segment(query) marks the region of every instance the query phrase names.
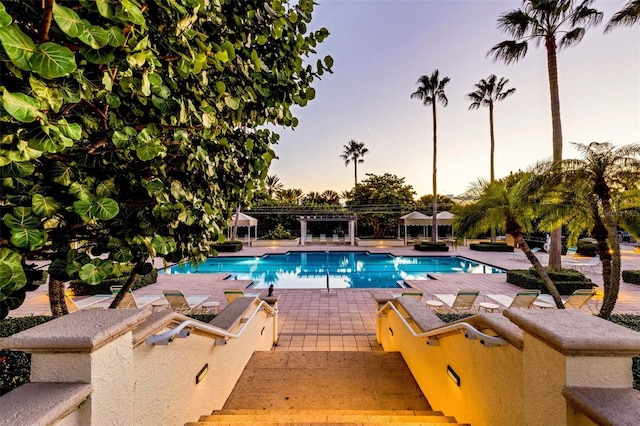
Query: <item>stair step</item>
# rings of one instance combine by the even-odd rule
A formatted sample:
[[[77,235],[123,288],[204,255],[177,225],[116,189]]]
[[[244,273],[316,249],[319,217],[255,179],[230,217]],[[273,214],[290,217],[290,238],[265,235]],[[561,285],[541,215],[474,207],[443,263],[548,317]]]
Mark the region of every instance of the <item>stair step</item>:
[[[224,415],[228,414],[239,415],[266,415],[275,416],[292,414],[305,415],[321,415],[332,414],[355,415],[383,415],[387,416],[400,415],[428,416],[430,415],[441,416],[445,415],[441,411],[425,410],[393,410],[373,409],[369,410],[363,409],[354,409],[334,410],[328,413],[328,410],[302,409],[284,409],[280,410],[276,409],[223,409],[213,411],[209,416]]]
[[[368,415],[364,414],[360,415],[340,414],[333,411],[329,413],[311,415],[287,414],[280,413],[271,415],[268,412],[261,415],[243,415],[223,414],[204,416],[200,417],[200,423],[243,423],[264,424],[265,422],[282,423],[320,423],[318,424],[354,423],[359,424],[364,422],[371,423],[388,423],[393,422],[411,424],[417,423],[422,424],[446,424],[456,423],[455,418],[448,416],[427,415],[423,416],[409,414],[407,415],[398,414],[392,415]]]
[[[343,421],[330,423],[326,421],[316,422],[311,422],[304,420],[292,422],[280,421],[261,421],[257,423],[253,420],[249,421],[217,422],[194,422],[188,423],[184,426],[210,426],[214,425],[219,426],[256,425],[265,426],[321,426],[330,424],[332,426],[401,426],[407,424],[426,426],[438,426],[444,424],[441,422],[436,422],[436,423],[425,421],[407,423],[402,421],[384,421],[380,422],[370,421],[367,419],[362,419],[352,422],[347,422]],[[447,422],[446,425],[457,426],[468,426],[470,425]]]

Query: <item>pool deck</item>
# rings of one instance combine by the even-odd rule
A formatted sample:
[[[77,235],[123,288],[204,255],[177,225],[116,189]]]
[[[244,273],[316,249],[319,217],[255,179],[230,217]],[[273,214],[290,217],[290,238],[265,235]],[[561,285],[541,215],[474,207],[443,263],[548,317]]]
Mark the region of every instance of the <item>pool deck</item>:
[[[329,292],[324,289],[275,289],[274,294],[279,296],[279,317],[280,339],[275,350],[296,351],[377,351],[382,350],[375,340],[375,324],[376,306],[372,294],[398,291],[391,289],[333,289]],[[223,256],[258,256],[268,253],[284,253],[288,251],[365,251],[407,256],[458,255],[505,269],[525,269],[531,266],[529,262],[509,259],[506,253],[478,252],[463,246],[447,253],[433,253],[419,252],[411,247],[352,247],[347,245],[314,244],[306,246],[273,248],[263,247],[245,247],[240,252],[220,254]],[[433,294],[454,293],[462,289],[478,289],[481,293],[477,303],[484,301],[486,294],[502,294],[513,296],[522,288],[506,283],[506,274],[440,274],[436,280],[409,281],[411,286],[422,289],[424,293],[423,300],[431,299]],[[186,295],[209,295],[211,300],[219,302],[222,309],[227,305],[223,292],[224,288],[235,288],[249,285],[248,281],[228,281],[225,274],[206,274],[165,275],[160,274],[156,283],[135,291],[135,295],[161,295],[163,290],[180,290]],[[28,294],[25,303],[19,308],[10,312],[10,316],[21,316],[50,314],[46,285]],[[640,285],[621,283],[619,296],[614,313],[640,314]],[[623,243],[621,247],[622,259],[622,270],[640,270],[640,253],[635,253],[633,244]],[[585,311],[598,312],[601,300],[601,294],[590,302]],[[589,271],[585,274],[596,284],[602,287],[601,274]],[[543,254],[537,257],[546,265],[547,255]]]

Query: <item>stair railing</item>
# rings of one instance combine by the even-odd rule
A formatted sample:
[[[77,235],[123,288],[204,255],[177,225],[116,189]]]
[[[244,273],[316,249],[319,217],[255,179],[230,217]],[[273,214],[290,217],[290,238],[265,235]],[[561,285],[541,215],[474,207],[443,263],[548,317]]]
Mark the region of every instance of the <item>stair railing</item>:
[[[193,320],[187,320],[180,323],[174,328],[163,333],[148,337],[145,342],[151,345],[167,345],[172,342],[175,338],[185,338],[189,336],[191,328],[207,333],[215,337],[220,337],[229,339],[240,337],[247,326],[260,310],[264,310],[269,315],[275,315],[278,311],[264,301],[260,301],[255,307],[249,316],[241,320],[243,324],[236,333],[231,333],[221,328],[197,321]]]
[[[393,310],[398,316],[402,322],[414,337],[423,338],[427,338],[427,345],[432,346],[439,346],[439,338],[457,331],[463,333],[466,338],[470,340],[478,339],[481,344],[486,347],[504,346],[508,344],[507,340],[503,338],[489,335],[481,332],[466,322],[458,322],[437,327],[421,333],[416,333],[407,320],[398,310],[392,301],[388,301],[382,308],[378,310],[378,314],[384,314],[384,311]]]

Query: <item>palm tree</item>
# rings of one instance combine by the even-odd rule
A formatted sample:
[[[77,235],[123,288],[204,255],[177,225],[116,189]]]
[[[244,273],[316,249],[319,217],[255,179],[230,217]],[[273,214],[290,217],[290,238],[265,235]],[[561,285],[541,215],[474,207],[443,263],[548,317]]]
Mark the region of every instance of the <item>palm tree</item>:
[[[584,0],[577,4],[572,0],[524,0],[522,8],[509,11],[498,18],[498,27],[515,38],[497,44],[488,53],[495,61],[502,60],[507,64],[515,63],[526,55],[529,41],[534,41],[538,44],[544,43],[547,54],[547,65],[550,93],[552,124],[553,154],[552,160],[556,163],[562,161],[562,134],[558,80],[557,58],[558,38],[560,48],[569,47],[581,41],[588,27],[600,23],[603,13],[589,7],[594,0]],[[556,270],[561,268],[561,244],[562,232],[560,228],[551,233],[551,246],[549,256],[549,268]]]
[[[283,184],[280,180],[278,176],[274,175],[268,175],[265,179],[264,184],[265,182],[266,192],[269,198],[272,199],[276,197],[284,188]]]
[[[300,204],[300,202],[304,193],[303,193],[302,189],[297,188],[293,189],[285,189],[281,190],[278,194],[278,199],[285,202],[293,204]]]
[[[321,195],[323,199],[325,204],[335,205],[339,205],[340,203],[340,196],[336,191],[330,190],[325,190]]]
[[[449,77],[445,77],[440,80],[439,76],[439,72],[436,68],[430,76],[422,75],[417,82],[419,86],[417,91],[411,94],[411,99],[415,98],[421,101],[426,106],[431,106],[432,110],[433,124],[433,173],[432,177],[433,191],[433,204],[432,241],[436,242],[438,238],[437,231],[437,134],[436,105],[439,101],[445,108],[448,104],[448,100],[445,93],[445,87],[450,80]]]
[[[495,182],[494,161],[495,144],[494,129],[494,106],[495,102],[501,101],[516,92],[516,88],[511,88],[503,92],[504,86],[510,81],[502,77],[497,82],[497,77],[492,73],[486,80],[482,79],[476,85],[476,91],[467,94],[467,98],[472,101],[469,107],[470,110],[478,109],[482,106],[489,107],[490,139],[490,182]],[[496,242],[496,233],[495,228],[491,228],[491,241]]]
[[[349,144],[343,146],[344,150],[340,156],[344,161],[347,167],[352,161],[354,164],[354,186],[357,185],[357,163],[363,163],[364,161],[362,157],[369,152],[368,150],[363,142],[358,142],[352,139],[347,143]]]
[[[614,28],[618,26],[631,26],[639,22],[640,22],[640,0],[630,0],[620,11],[614,14],[607,25],[605,29],[605,33],[609,32]]]
[[[545,286],[553,298],[558,308],[564,308],[560,295],[555,285],[548,275],[545,269],[527,244],[523,236],[525,232],[531,231],[533,221],[536,217],[533,204],[522,202],[529,188],[529,174],[524,173],[519,175],[519,179],[509,178],[500,179],[492,183],[481,179],[470,189],[464,195],[475,202],[462,203],[453,207],[454,219],[453,225],[457,235],[461,237],[473,237],[491,228],[502,228],[514,238],[514,244],[521,248],[543,281]]]
[[[597,251],[602,263],[602,270],[604,293],[603,303],[598,316],[608,318],[614,309],[619,290],[621,266],[620,250],[617,232],[620,218],[624,217],[624,210],[637,209],[640,205],[640,197],[636,188],[637,177],[640,171],[640,145],[631,145],[616,147],[609,143],[593,142],[587,145],[574,143],[576,150],[582,155],[581,159],[563,161],[562,173],[557,180],[568,197],[563,197],[563,205],[572,204],[574,210],[582,204],[581,213],[574,213],[573,223],[590,224],[592,237],[596,239]],[[575,225],[569,229],[575,234],[581,227]]]

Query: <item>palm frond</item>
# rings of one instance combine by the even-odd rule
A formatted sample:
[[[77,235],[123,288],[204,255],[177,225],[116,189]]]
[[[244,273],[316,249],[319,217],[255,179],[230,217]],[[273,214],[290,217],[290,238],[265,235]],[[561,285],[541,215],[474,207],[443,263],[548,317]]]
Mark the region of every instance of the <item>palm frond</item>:
[[[581,27],[577,27],[566,33],[561,37],[559,45],[560,48],[564,48],[569,47],[578,43],[582,40],[586,32],[585,28]]]
[[[529,29],[532,21],[525,11],[518,9],[508,12],[500,16],[498,20],[498,29],[513,36],[517,39],[521,38],[526,34]]]
[[[518,42],[514,40],[508,40],[499,43],[489,50],[486,56],[491,56],[493,61],[496,62],[500,60],[504,61],[508,65],[517,62],[525,56],[528,49],[528,45],[527,41]]]
[[[613,15],[606,27],[604,32],[606,33],[610,31],[614,28],[620,26],[631,26],[639,22],[640,22],[640,0],[630,0],[623,8],[623,9]]]

